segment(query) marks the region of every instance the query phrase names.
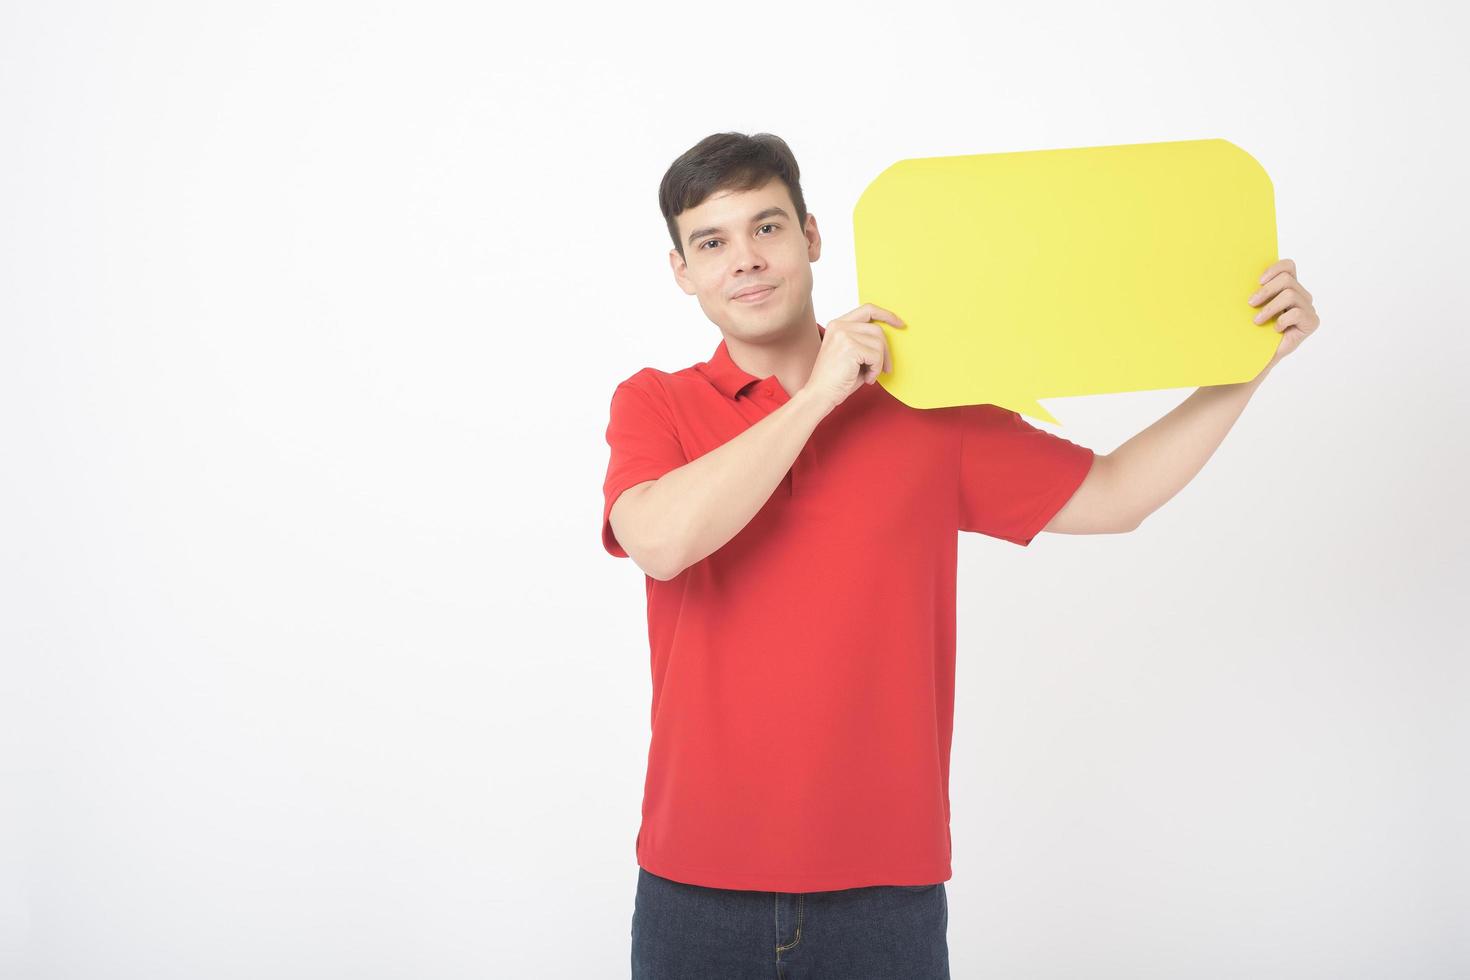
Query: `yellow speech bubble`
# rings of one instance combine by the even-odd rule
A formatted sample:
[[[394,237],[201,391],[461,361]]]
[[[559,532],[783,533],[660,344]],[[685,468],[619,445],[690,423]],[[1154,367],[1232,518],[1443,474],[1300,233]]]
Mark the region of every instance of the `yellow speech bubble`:
[[[860,302],[873,303],[902,317],[907,329],[885,327],[894,369],[878,381],[903,403],[919,408],[991,403],[1055,424],[1038,398],[1233,383],[1256,377],[1282,339],[1270,321],[1257,325],[1248,298],[1260,287],[1259,275],[1278,258],[1272,182],[1259,162],[1225,139],[1200,140],[910,159],[889,166],[864,190],[853,211]]]

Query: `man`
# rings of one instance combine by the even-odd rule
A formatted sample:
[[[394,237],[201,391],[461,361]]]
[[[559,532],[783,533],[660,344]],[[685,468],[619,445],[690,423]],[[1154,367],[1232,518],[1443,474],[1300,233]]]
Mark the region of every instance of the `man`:
[[[702,140],[674,162],[660,184],[660,203],[674,246],[669,257],[675,280],[717,326],[723,339],[708,360],[671,373],[645,367],[616,386],[610,408],[602,543],[612,555],[630,557],[645,571],[653,694],[632,935],[634,977],[760,977],[804,975],[923,978],[948,976],[946,880],[951,876],[948,780],[954,689],[957,532],[972,530],[1026,546],[1042,530],[1073,534],[1128,532],[1181,489],[1212,454],[1270,368],[1319,324],[1290,259],[1270,266],[1252,303],[1285,335],[1271,364],[1249,383],[1204,388],[1112,453],[1102,455],[1026,423],[1017,413],[988,404],[924,410],[907,407],[874,382],[892,367],[882,326],[906,329],[898,314],[868,304],[822,326],[813,315],[811,266],[822,249],[815,216],[806,213],[795,158],[777,136],[720,133]]]

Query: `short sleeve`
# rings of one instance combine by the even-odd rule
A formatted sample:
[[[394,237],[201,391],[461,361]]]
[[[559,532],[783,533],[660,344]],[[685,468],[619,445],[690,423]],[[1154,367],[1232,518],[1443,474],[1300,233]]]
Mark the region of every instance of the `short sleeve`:
[[[614,535],[609,518],[613,505],[622,492],[634,485],[655,479],[688,462],[668,408],[661,397],[634,380],[635,376],[617,386],[611,400],[606,439],[610,449],[610,456],[604,484],[604,502],[602,540],[605,549],[615,557],[629,557]]]
[[[1026,547],[1064,505],[1089,473],[1095,456],[1093,450],[1030,424],[1015,411],[988,404],[960,406],[961,425],[959,479],[959,530],[982,533]]]

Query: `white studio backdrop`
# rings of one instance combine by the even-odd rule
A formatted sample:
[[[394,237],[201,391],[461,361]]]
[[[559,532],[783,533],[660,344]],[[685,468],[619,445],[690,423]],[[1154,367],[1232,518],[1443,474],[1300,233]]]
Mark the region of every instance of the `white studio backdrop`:
[[[615,384],[644,365],[673,370],[706,358],[720,334],[671,278],[656,185],[673,158],[711,131],[774,132],[790,142],[825,242],[814,293],[822,323],[857,306],[850,208],[873,176],[905,157],[1224,137],[1253,153],[1274,179],[1281,255],[1296,259],[1323,326],[1271,374],[1199,477],[1132,535],[1039,537],[1032,547],[962,536],[949,943],[956,978],[1449,978],[1470,975],[1465,633],[1455,606],[1466,585],[1466,14],[1455,5],[1070,5],[566,6],[63,3],[0,8],[0,452],[0,976],[14,979],[627,977],[650,687],[642,573],[598,544],[608,402]],[[1188,390],[1050,400],[1067,437],[1105,453],[1170,410]]]

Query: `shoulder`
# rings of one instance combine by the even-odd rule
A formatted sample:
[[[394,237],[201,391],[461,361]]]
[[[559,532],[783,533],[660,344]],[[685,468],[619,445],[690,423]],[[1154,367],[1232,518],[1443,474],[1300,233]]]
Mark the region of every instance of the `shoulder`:
[[[628,386],[645,390],[652,390],[664,388],[670,379],[674,377],[674,373],[668,372],[652,367],[643,367],[617,383],[618,387]]]
[[[968,430],[972,432],[1002,430],[1013,427],[1021,420],[1017,412],[992,404],[961,404],[949,406],[919,408],[908,405],[879,385],[871,385],[876,390],[871,400],[880,405],[886,413],[912,420],[918,425],[929,426],[953,433]]]
[[[963,433],[970,435],[1006,435],[1037,430],[1026,421],[1017,411],[989,403],[956,406],[952,409],[957,424]]]
[[[1002,426],[1011,425],[1020,420],[1020,415],[1016,411],[988,403],[954,406],[952,411],[972,425],[998,425]]]
[[[667,371],[652,367],[642,368],[617,383],[614,390],[633,389],[649,397],[671,405],[690,393],[708,386],[708,381],[700,370],[700,365],[696,364],[673,371]]]

